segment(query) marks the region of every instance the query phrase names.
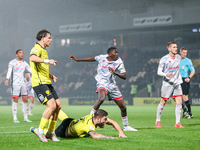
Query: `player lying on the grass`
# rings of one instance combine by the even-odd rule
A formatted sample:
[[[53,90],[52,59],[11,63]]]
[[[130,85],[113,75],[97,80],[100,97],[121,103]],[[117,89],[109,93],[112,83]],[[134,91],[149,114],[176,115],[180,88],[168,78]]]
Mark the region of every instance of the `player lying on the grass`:
[[[65,138],[70,137],[78,138],[79,137],[88,137],[90,136],[95,139],[114,139],[117,137],[108,136],[97,133],[96,131],[98,127],[103,128],[105,124],[112,125],[119,133],[119,137],[126,137],[118,124],[118,123],[108,118],[108,113],[105,111],[101,109],[99,109],[93,114],[88,115],[78,119],[68,118],[68,116],[61,110],[58,117],[62,120],[61,124],[55,129],[55,133],[57,137]],[[36,129],[36,128],[31,127],[31,132],[35,133]]]

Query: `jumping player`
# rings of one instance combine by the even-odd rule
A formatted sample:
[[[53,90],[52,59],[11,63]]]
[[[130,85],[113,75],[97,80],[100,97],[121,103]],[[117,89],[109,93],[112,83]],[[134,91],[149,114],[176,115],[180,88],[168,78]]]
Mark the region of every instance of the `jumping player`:
[[[59,113],[59,117],[62,113],[62,116],[66,116],[62,121],[60,125],[55,129],[55,133],[57,137],[66,138],[71,138],[69,137],[77,138],[88,137],[90,136],[95,139],[114,139],[117,137],[108,136],[97,133],[96,131],[98,127],[103,128],[105,124],[110,125],[112,125],[119,133],[119,137],[121,137],[126,138],[126,137],[118,124],[114,121],[108,118],[108,113],[105,111],[101,109],[99,109],[93,114],[91,114],[78,119],[68,118],[66,114],[65,113],[61,111]],[[30,128],[31,132],[35,133],[36,129],[32,127]]]
[[[104,102],[106,95],[108,95],[109,100],[113,100],[119,107],[121,109],[121,113],[123,124],[123,130],[126,131],[137,131],[137,130],[128,125],[128,120],[126,106],[123,100],[123,97],[117,85],[115,79],[117,75],[120,78],[125,80],[126,78],[126,71],[123,62],[119,56],[118,57],[118,52],[117,48],[113,47],[110,47],[107,51],[107,55],[101,55],[93,57],[84,58],[80,59],[74,56],[70,56],[70,59],[72,59],[78,62],[81,61],[97,61],[98,63],[97,74],[95,78],[97,82],[97,88],[96,92],[98,93],[98,100],[94,105],[92,109],[90,114],[94,114],[99,108],[102,103]]]
[[[179,72],[179,66],[181,57],[177,53],[177,44],[174,42],[169,42],[167,46],[169,53],[161,58],[159,64],[157,74],[161,76],[163,76],[163,81],[161,89],[161,99],[160,103],[157,108],[157,116],[155,124],[157,128],[161,128],[160,118],[167,100],[168,100],[171,95],[172,94],[173,94],[172,98],[175,100],[176,104],[175,114],[176,116],[176,122],[175,127],[178,128],[184,128],[180,123],[180,119],[182,107],[182,91],[181,86],[182,80],[181,76]]]
[[[28,119],[27,104],[28,100],[27,97],[28,95],[26,90],[26,86],[24,80],[24,71],[26,70],[31,73],[31,69],[27,62],[23,60],[23,56],[24,56],[23,50],[20,49],[16,51],[16,54],[17,58],[10,61],[8,67],[8,71],[6,77],[5,85],[7,86],[10,78],[11,78],[11,82],[10,80],[11,85],[11,89],[12,89],[11,93],[11,97],[13,97],[12,110],[13,115],[13,119],[14,123],[20,123],[20,122],[17,118],[17,107],[18,99],[21,95],[22,99],[22,100],[24,119],[25,122],[32,122],[32,121]]]

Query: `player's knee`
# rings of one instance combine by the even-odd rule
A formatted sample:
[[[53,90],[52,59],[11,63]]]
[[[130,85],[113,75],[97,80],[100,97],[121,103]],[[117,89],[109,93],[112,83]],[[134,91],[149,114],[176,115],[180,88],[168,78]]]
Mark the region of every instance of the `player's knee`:
[[[62,107],[60,103],[57,107],[58,110],[61,110]]]
[[[57,105],[55,104],[53,105],[51,105],[50,108],[52,112],[56,110],[57,109]]]
[[[120,107],[121,111],[124,112],[126,111],[126,107],[127,106],[123,105],[121,106]]]

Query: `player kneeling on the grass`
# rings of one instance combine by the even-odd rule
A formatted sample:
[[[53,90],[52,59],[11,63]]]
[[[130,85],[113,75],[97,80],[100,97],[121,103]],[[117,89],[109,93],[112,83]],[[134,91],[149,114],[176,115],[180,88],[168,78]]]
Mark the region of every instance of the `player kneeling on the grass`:
[[[118,123],[108,118],[108,113],[105,111],[101,109],[99,109],[93,114],[88,115],[83,117],[79,119],[68,118],[68,116],[62,111],[59,112],[59,116],[58,116],[62,121],[60,125],[55,129],[55,133],[57,137],[65,138],[70,137],[78,138],[81,137],[88,137],[90,136],[95,139],[114,139],[117,137],[108,136],[97,133],[96,131],[98,127],[103,128],[105,124],[112,125],[119,133],[119,137],[126,137],[118,124]],[[32,127],[31,128],[30,130],[34,133],[35,133],[36,129]]]

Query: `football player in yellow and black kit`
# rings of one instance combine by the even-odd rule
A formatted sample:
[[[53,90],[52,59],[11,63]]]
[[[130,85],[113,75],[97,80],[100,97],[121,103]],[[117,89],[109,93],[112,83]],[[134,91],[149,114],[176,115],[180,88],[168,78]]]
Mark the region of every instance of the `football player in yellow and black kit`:
[[[52,42],[51,33],[44,29],[37,33],[36,38],[39,42],[35,44],[30,53],[30,64],[32,72],[32,86],[41,104],[47,106],[43,113],[39,127],[35,132],[35,134],[39,137],[42,142],[48,142],[46,138],[50,138],[53,141],[59,141],[56,137],[53,131],[55,130],[56,125],[59,112],[61,108],[61,104],[60,103],[59,98],[54,88],[50,79],[51,78],[55,83],[57,80],[57,78],[49,72],[49,64],[53,65],[57,65],[57,61],[48,58],[48,54],[46,49],[45,48],[50,46],[51,42]],[[46,135],[44,135],[44,129],[48,124],[49,122],[48,131]]]
[[[68,116],[61,110],[59,114],[59,119],[63,120],[62,121],[60,125],[55,129],[55,133],[57,137],[65,138],[70,137],[78,138],[81,137],[87,137],[91,136],[92,138],[99,139],[115,139],[116,137],[107,136],[97,133],[96,131],[98,127],[103,128],[105,124],[112,125],[119,133],[119,137],[126,137],[118,124],[114,121],[108,118],[108,113],[105,111],[101,109],[99,109],[93,114],[88,115],[83,117],[79,119],[68,118]],[[31,130],[34,134],[34,131],[38,129],[31,127]]]

